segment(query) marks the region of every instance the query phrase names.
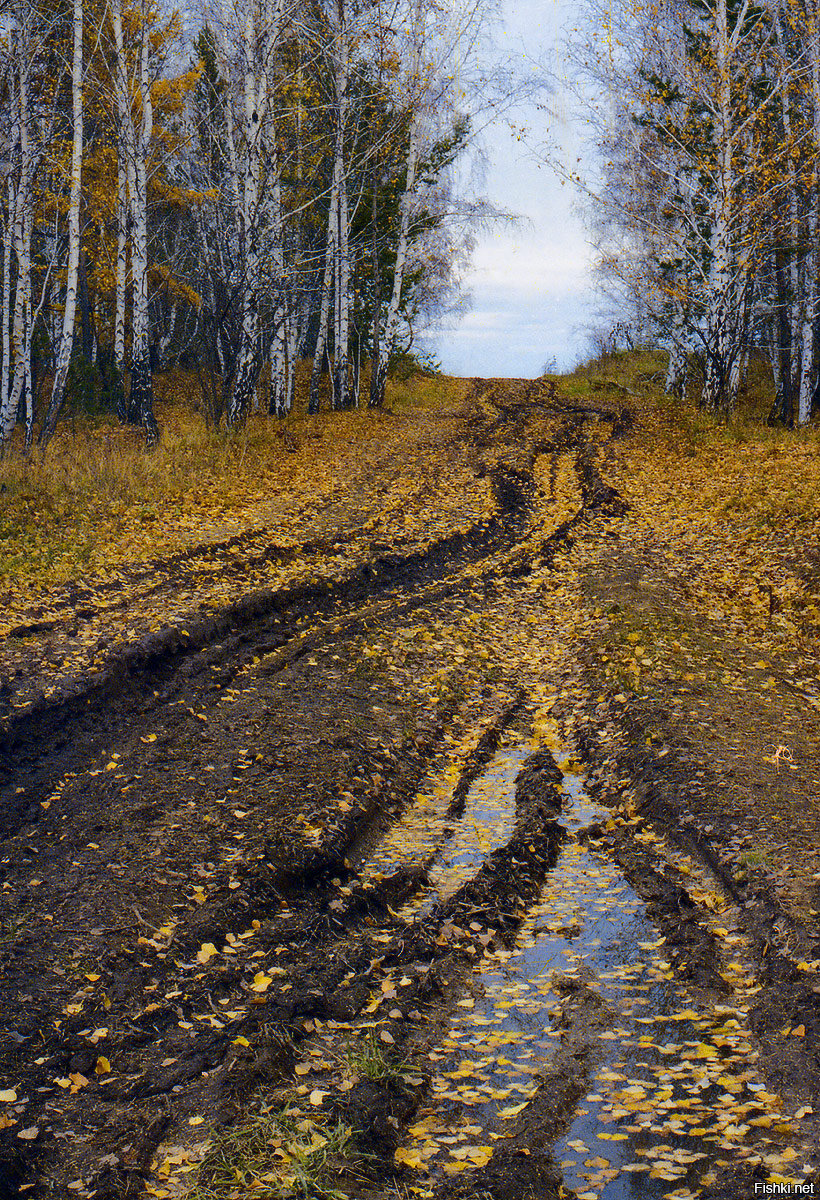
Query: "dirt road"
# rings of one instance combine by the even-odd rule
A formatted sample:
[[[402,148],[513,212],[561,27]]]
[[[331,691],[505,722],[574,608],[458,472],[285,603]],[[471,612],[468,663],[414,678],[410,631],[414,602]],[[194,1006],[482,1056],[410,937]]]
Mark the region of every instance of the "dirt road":
[[[562,400],[546,384],[474,381],[459,409],[407,418],[407,462],[368,463],[359,524],[329,508],[302,545],[278,546],[270,529],[122,572],[107,604],[77,587],[16,632],[6,653],[2,758],[0,1196],[157,1197],[512,1197],[751,1196],[762,1180],[817,1181],[818,968],[812,911],[789,903],[758,851],[755,805],[734,800],[732,753],[718,762],[696,741],[697,708],[684,704],[671,676],[651,696],[605,678],[606,632],[647,603],[646,576],[656,579],[651,603],[683,611],[678,593],[659,589],[662,554],[622,540],[630,506],[608,482],[608,463],[635,419],[619,402]],[[63,648],[90,627],[87,661],[62,675]],[[48,677],[24,669],[43,647],[48,638]],[[107,636],[112,611],[128,612],[129,628]],[[800,820],[815,830],[811,795],[804,793]],[[165,625],[151,629],[158,604],[168,606]]]

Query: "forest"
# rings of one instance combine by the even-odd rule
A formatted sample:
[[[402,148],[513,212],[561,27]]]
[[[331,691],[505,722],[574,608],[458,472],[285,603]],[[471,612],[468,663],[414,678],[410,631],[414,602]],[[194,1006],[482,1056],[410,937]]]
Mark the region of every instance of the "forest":
[[[458,291],[458,272],[469,242],[470,216],[454,191],[451,167],[470,135],[471,107],[462,84],[475,70],[475,44],[482,18],[480,7],[420,3],[326,4],[287,0],[167,12],[154,4],[30,3],[6,5],[0,44],[2,224],[0,438],[7,443],[22,423],[25,447],[51,439],[64,404],[108,409],[155,440],[152,375],[180,365],[195,370],[202,407],[211,425],[240,426],[252,409],[283,417],[293,406],[296,362],[309,357],[315,365],[308,387],[311,413],[325,400],[341,411],[359,403],[366,358],[370,407],[383,405],[387,364],[412,347],[417,322],[447,308]]]
[[[732,414],[751,354],[767,363],[772,379],[771,421],[804,425],[818,402],[818,276],[820,272],[820,189],[816,167],[820,134],[820,12],[812,0],[754,3],[750,0],[697,0],[647,5],[615,4],[599,10],[581,52],[582,68],[600,104],[592,116],[600,159],[600,182],[594,198],[602,274],[637,322],[669,355],[665,389],[682,396],[688,387],[704,409],[726,419]]]
[[[25,447],[50,440],[64,404],[107,409],[155,439],[152,375],[179,366],[195,370],[200,403],[210,424],[240,427],[251,410],[282,416],[293,409],[297,362],[311,362],[307,409],[382,406],[388,365],[413,347],[417,331],[457,303],[473,235],[487,208],[457,183],[457,165],[485,117],[538,85],[531,63],[513,74],[487,59],[489,5],[285,1],[171,12],[152,4],[34,3],[8,3],[0,43],[2,228],[0,439],[7,444],[21,423]],[[694,0],[684,3],[590,5],[569,45],[590,145],[585,167],[573,172],[596,244],[598,276],[632,342],[667,352],[666,389],[729,418],[751,357],[765,361],[771,376],[771,421],[804,425],[818,401],[820,38],[813,0]]]

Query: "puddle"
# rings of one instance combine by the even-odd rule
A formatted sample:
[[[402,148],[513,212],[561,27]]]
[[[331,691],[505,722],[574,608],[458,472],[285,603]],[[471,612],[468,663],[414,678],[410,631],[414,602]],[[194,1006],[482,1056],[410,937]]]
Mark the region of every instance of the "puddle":
[[[574,981],[590,987],[606,1006],[604,1020],[596,1022],[590,1083],[569,1130],[553,1147],[566,1184],[583,1200],[629,1200],[637,1195],[689,1200],[711,1181],[713,1170],[741,1160],[763,1164],[773,1180],[802,1180],[805,1158],[789,1147],[805,1113],[784,1115],[778,1096],[768,1093],[755,1071],[755,1058],[739,988],[736,1002],[702,1012],[678,982],[664,953],[664,940],[646,914],[644,904],[610,860],[577,841],[569,841],[519,936],[515,950],[498,953],[477,967],[474,1001],[464,1001],[430,1064],[435,1071],[430,1102],[420,1113],[397,1157],[430,1181],[483,1165],[539,1090],[540,1078],[567,1035],[560,1022]],[[532,747],[513,752],[478,784],[474,813],[481,812],[481,827],[499,830],[509,821],[513,778]],[[562,822],[573,831],[602,816],[584,794],[580,776],[565,774],[567,805]],[[473,872],[478,843],[464,844],[454,837],[441,859],[444,875],[463,853]],[[506,781],[510,794],[491,793]]]
[[[414,896],[411,902],[400,911],[400,915],[409,919],[422,913],[436,902],[448,899],[467,880],[474,876],[491,852],[509,841],[515,826],[515,780],[523,764],[535,749],[536,743],[521,745],[519,736],[511,743],[502,740],[501,747],[490,763],[471,786],[462,816],[454,817],[448,812],[459,773],[453,767],[432,790],[419,794],[414,803],[359,869],[364,879],[377,880],[392,873],[399,867],[428,867],[429,885]]]

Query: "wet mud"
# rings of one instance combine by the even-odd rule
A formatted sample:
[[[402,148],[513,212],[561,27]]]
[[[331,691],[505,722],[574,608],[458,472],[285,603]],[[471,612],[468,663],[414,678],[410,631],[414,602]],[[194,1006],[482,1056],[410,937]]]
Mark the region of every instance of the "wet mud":
[[[0,1197],[205,1198],[310,1196],[462,1198],[732,1196],[798,1161],[812,1179],[811,1079],[780,1063],[785,1099],[777,1095],[762,1038],[775,1021],[800,1025],[813,1046],[818,997],[773,940],[779,913],[753,880],[741,882],[697,830],[686,827],[683,770],[644,755],[639,715],[590,697],[585,725],[564,701],[583,664],[562,628],[578,603],[560,596],[576,540],[624,514],[625,504],[601,470],[606,445],[629,434],[630,416],[619,407],[572,405],[544,384],[475,382],[458,435],[478,478],[489,480],[493,512],[464,528],[404,551],[349,531],[282,548],[262,530],[207,550],[214,570],[247,571],[249,563],[322,560],[355,542],[358,559],[335,575],[261,591],[110,648],[101,666],[32,697],[18,678],[6,681],[0,759],[0,819],[4,836],[0,922]],[[699,870],[737,911],[738,960],[729,959],[716,923],[731,918],[703,905]],[[153,573],[182,586],[200,549],[132,569],[149,589]],[[78,588],[56,623],[89,620],[91,600]],[[627,807],[613,779],[647,782],[648,795]],[[618,761],[599,734],[611,725],[622,731]]]

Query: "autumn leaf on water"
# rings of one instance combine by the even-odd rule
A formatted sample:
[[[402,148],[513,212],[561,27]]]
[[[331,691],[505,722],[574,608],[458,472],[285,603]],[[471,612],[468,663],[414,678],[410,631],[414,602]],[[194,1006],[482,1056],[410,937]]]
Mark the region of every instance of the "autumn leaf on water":
[[[527,1107],[528,1102],[526,1101],[516,1105],[508,1106],[499,1110],[497,1115],[501,1118],[507,1119],[516,1116]]]

